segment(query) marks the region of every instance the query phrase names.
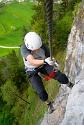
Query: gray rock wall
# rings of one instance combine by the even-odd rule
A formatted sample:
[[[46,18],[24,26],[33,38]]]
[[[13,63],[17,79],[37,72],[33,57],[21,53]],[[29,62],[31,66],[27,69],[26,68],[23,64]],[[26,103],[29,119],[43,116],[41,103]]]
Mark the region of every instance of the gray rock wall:
[[[77,14],[77,16],[73,24],[70,35],[69,36],[67,50],[66,62],[65,69],[66,74],[70,77],[72,82],[75,82],[76,77],[80,74],[81,71],[84,67],[84,3],[79,10]]]
[[[73,88],[69,94],[66,107],[66,110],[63,121],[58,125],[84,125],[84,98],[83,100],[84,96],[84,1],[83,3],[79,10],[77,14],[77,16],[73,24],[70,35],[69,35],[67,51],[66,61],[65,70],[66,74],[69,76],[71,81],[75,84]]]
[[[75,85],[71,91],[71,92],[68,97],[66,108],[66,112],[63,120],[60,125],[84,125],[84,70],[82,70],[80,74],[81,75],[78,75],[77,79],[76,77],[76,81],[77,85],[76,83]]]

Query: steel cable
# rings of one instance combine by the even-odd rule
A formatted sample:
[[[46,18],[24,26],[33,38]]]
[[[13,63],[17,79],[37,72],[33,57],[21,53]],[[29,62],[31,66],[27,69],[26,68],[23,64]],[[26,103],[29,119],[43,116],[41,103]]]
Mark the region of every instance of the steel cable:
[[[46,0],[46,11],[47,19],[48,27],[49,39],[50,53],[51,61],[52,59],[52,48],[53,34],[53,0]]]

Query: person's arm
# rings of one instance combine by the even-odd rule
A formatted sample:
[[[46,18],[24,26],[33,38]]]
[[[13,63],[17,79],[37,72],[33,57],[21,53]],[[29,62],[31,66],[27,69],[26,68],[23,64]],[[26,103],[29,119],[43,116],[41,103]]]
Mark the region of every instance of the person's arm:
[[[27,56],[26,59],[27,61],[31,63],[31,64],[35,66],[39,66],[44,64],[44,60],[42,60],[34,59],[34,58],[31,54]]]
[[[49,57],[44,60],[40,60],[34,59],[35,58],[31,55],[28,55],[26,59],[27,61],[31,63],[31,64],[35,66],[39,66],[45,64],[54,65],[55,61],[56,60],[51,60],[51,58]]]

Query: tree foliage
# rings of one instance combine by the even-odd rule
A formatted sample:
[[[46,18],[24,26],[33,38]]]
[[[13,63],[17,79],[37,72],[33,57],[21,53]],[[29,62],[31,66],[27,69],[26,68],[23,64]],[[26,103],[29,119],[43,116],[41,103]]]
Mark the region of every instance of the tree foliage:
[[[3,73],[4,79],[7,81],[9,78],[12,82],[16,83],[15,84],[18,88],[19,90],[20,88],[20,86],[25,82],[26,83],[27,82],[26,75],[25,76],[23,65],[21,65],[21,63],[19,59],[20,57],[17,56],[15,51],[13,50],[12,49],[11,54],[10,52],[4,60],[4,64],[5,66],[2,71]]]
[[[70,15],[68,14],[70,13],[66,13],[66,15],[61,19],[60,20],[60,21],[56,23],[55,29],[55,33],[56,33],[54,37],[56,41],[55,45],[60,48],[57,49],[61,50],[64,50],[66,48],[68,35],[69,35],[71,28],[72,21],[73,21]]]
[[[10,108],[6,107],[4,109],[3,107],[3,112],[1,108],[0,113],[0,125],[12,125],[14,121],[14,117],[10,112]]]
[[[24,96],[22,95],[24,91],[24,89],[26,94],[26,90],[27,92],[29,86],[29,82],[26,75],[24,71],[23,63],[22,62],[22,58],[20,56],[22,55],[16,54],[16,53],[13,49],[7,56],[2,58],[0,61],[1,66],[0,75],[0,81],[1,79],[0,86],[0,98],[1,104],[3,104],[5,108],[5,104],[7,107],[11,107],[10,108],[11,113],[10,111],[11,116],[13,113],[15,117],[21,117],[20,116],[21,112],[22,112],[24,105],[23,100],[21,100],[22,99],[17,97],[20,96],[20,97]],[[17,111],[12,109],[17,109],[18,113],[17,116],[15,114],[16,112]],[[27,99],[28,97],[28,95],[27,97],[25,93],[24,95],[26,96],[23,97]],[[20,119],[15,118],[17,123],[18,122],[19,122],[18,120]],[[3,120],[3,116],[5,120],[6,119],[3,114],[2,117]],[[10,119],[8,114],[7,117],[9,119]],[[21,105],[20,103],[17,102],[20,102],[21,101]],[[17,105],[19,104],[19,108]],[[17,94],[18,96],[16,96]],[[23,107],[21,107],[22,105]],[[5,123],[3,124],[5,125]],[[8,124],[10,125],[10,123]]]
[[[11,80],[9,80],[3,85],[2,85],[1,89],[2,93],[2,97],[5,102],[9,105],[14,105],[14,104],[16,101],[16,96],[15,98],[14,93],[17,93],[17,88]]]

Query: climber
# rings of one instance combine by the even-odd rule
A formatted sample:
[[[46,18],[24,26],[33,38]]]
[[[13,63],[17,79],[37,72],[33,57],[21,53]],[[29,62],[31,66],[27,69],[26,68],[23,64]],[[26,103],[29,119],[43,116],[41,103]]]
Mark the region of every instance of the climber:
[[[44,102],[45,102],[46,106],[47,104],[48,106],[49,113],[52,113],[54,110],[53,104],[52,102],[48,100],[48,95],[45,89],[43,84],[42,79],[39,74],[39,72],[50,78],[50,77],[56,80],[62,84],[67,84],[67,86],[71,88],[72,86],[73,88],[73,84],[70,82],[69,81],[66,75],[60,72],[59,69],[57,71],[58,65],[57,66],[56,71],[55,69],[53,70],[54,65],[55,63],[55,59],[51,60],[50,55],[50,53],[48,49],[45,45],[41,40],[40,36],[37,33],[33,32],[29,32],[25,35],[24,39],[24,43],[21,47],[21,55],[22,55],[25,67],[25,71],[28,76],[29,79],[32,86],[36,91],[40,99]]]

